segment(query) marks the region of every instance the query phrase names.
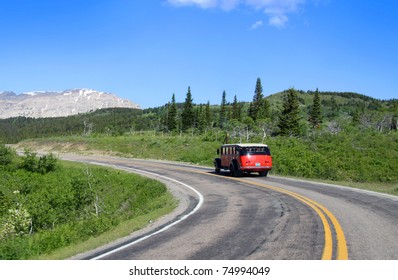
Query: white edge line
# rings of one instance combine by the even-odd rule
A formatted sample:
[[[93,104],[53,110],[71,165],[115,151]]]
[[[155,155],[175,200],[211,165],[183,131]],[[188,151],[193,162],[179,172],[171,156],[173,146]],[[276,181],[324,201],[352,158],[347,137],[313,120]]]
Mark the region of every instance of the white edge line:
[[[172,227],[184,220],[199,210],[202,205],[204,201],[204,198],[202,194],[194,188],[184,183],[169,177],[146,171],[140,170],[133,168],[120,167],[116,165],[111,165],[95,162],[89,162],[96,165],[101,165],[105,166],[114,167],[118,169],[129,171],[134,171],[138,173],[142,173],[147,174],[161,178],[180,184],[196,193],[199,198],[199,202],[193,210],[174,222],[164,227],[157,231],[150,234],[144,236],[136,240],[117,248],[95,257],[89,260],[97,260],[117,252],[122,250],[130,246],[138,243],[160,233],[167,230]]]
[[[336,188],[345,190],[349,190],[354,192],[358,192],[364,194],[381,197],[384,198],[388,198],[395,201],[398,201],[398,196],[393,195],[385,193],[369,190],[351,187],[349,186],[340,185],[331,183],[320,182],[316,181],[312,181],[303,179],[299,179],[286,177],[275,175],[273,175],[269,177],[271,177],[285,179],[291,181],[295,181],[305,183],[316,184],[324,186]]]

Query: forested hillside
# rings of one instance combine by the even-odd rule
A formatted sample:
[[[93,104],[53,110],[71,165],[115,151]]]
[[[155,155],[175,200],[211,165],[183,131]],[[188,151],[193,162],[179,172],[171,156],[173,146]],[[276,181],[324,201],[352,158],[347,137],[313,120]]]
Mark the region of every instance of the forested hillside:
[[[193,94],[189,87],[185,101],[177,104],[174,93],[169,103],[159,107],[142,110],[136,109],[104,109],[89,113],[66,117],[37,119],[21,117],[0,120],[0,142],[14,143],[27,139],[55,136],[88,135],[121,135],[125,133],[141,131],[156,131],[172,134],[188,133],[192,135],[200,135],[211,130],[229,132],[229,134],[248,141],[252,135],[260,133],[267,136],[285,135],[299,137],[305,137],[314,132],[337,133],[344,129],[351,129],[370,130],[379,133],[387,133],[396,131],[398,124],[398,99],[388,100],[379,100],[360,94],[348,92],[336,92],[306,91],[291,89],[265,97],[262,93],[261,79],[257,79],[252,102],[238,101],[236,94],[230,102],[225,91],[220,94],[220,104],[193,104]]]
[[[142,110],[138,109],[122,108],[113,108],[109,109],[102,109],[92,112],[84,114],[80,114],[67,117],[45,118],[36,118],[18,117],[6,119],[0,119],[0,142],[9,143],[15,143],[25,139],[39,138],[53,136],[84,135],[88,136],[94,132],[109,135],[119,135],[130,130],[132,124],[142,114]]]
[[[361,182],[398,182],[398,131],[398,100],[379,100],[360,94],[348,92],[338,92],[306,91],[291,89],[265,97],[262,92],[261,80],[257,79],[254,89],[253,101],[249,102],[240,101],[236,95],[231,99],[225,91],[220,94],[220,104],[194,104],[194,91],[188,88],[185,101],[178,103],[173,93],[169,103],[162,106],[143,110],[121,109],[107,109],[65,118],[38,119],[20,118],[0,120],[0,142],[15,143],[25,139],[46,138],[53,136],[68,137],[61,141],[84,141],[96,149],[118,152],[132,156],[182,160],[211,165],[214,151],[199,151],[213,147],[225,142],[261,142],[269,144],[274,157],[274,172],[283,175]],[[192,147],[187,150],[174,145],[172,149],[166,146],[182,141],[174,141],[173,137],[183,139],[190,136],[198,147],[190,159]],[[156,149],[148,154],[147,150],[152,148]],[[185,155],[180,155],[179,151],[185,151]],[[161,142],[160,136],[165,137]],[[121,136],[123,140],[114,136]]]

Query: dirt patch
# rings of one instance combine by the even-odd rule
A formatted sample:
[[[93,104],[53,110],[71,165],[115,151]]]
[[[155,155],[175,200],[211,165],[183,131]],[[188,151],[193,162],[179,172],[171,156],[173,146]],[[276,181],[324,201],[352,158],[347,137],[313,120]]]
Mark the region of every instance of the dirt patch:
[[[88,144],[80,142],[64,142],[42,141],[23,141],[23,142],[9,146],[19,151],[23,151],[24,149],[28,149],[36,152],[40,154],[50,153],[59,154],[66,154],[70,153],[84,155],[97,155],[120,156],[124,156],[119,153],[108,150],[101,150],[91,149]]]

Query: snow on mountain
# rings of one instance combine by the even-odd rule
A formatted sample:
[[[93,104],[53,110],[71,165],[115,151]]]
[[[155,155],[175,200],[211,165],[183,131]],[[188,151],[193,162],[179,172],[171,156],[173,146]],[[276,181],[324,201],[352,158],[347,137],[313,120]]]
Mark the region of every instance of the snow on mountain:
[[[140,108],[140,106],[126,99],[120,98],[113,94],[98,91],[90,89],[73,89],[60,92],[55,92],[35,91],[23,93],[18,95],[13,92],[0,92],[0,118],[7,118],[21,116],[37,118],[42,117],[56,117],[73,115],[103,108]]]

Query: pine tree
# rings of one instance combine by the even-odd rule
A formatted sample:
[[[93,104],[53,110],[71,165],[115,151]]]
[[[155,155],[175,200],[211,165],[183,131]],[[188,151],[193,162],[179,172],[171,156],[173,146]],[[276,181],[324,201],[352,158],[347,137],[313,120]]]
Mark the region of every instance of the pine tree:
[[[220,128],[224,128],[226,124],[227,120],[227,108],[226,93],[224,89],[222,96],[222,99],[220,109],[219,122],[219,126]]]
[[[258,115],[258,119],[262,119],[269,118],[271,117],[270,102],[265,98],[263,98],[262,101],[261,107],[260,111]]]
[[[165,106],[165,114],[162,114],[160,118],[161,130],[163,131],[167,131],[169,126],[168,124],[169,118],[168,119],[170,107],[170,102],[168,102]]]
[[[203,108],[202,104],[200,104],[198,112],[198,128],[200,132],[201,132],[205,131],[206,127],[206,117],[205,110]]]
[[[253,104],[251,101],[249,104],[247,115],[249,118],[253,120],[252,116],[254,115],[253,109],[254,110]]]
[[[237,100],[237,96],[235,94],[234,99],[232,106],[232,115],[231,117],[232,119],[240,121],[241,119],[241,107]]]
[[[319,126],[322,121],[321,106],[320,97],[318,89],[316,89],[313,100],[313,104],[311,109],[309,119],[308,119],[311,124],[312,128],[315,128]]]
[[[298,96],[297,91],[292,88],[288,90],[287,96],[283,104],[283,109],[279,116],[279,121],[278,126],[280,130],[280,135],[289,136],[298,136],[300,132],[299,122],[300,120],[300,114]]]
[[[197,128],[198,126],[199,119],[200,115],[200,107],[196,106],[195,108],[194,106],[194,119],[193,124],[192,128],[193,127]]]
[[[260,78],[257,78],[255,90],[255,94],[254,95],[253,100],[249,109],[248,115],[255,121],[258,119],[264,117],[262,116],[261,115],[261,111],[263,100],[262,87]]]
[[[212,126],[212,115],[210,106],[210,102],[208,101],[205,108],[205,114],[206,126],[208,127]]]
[[[185,131],[191,128],[194,124],[194,118],[193,101],[190,89],[190,87],[188,87],[188,91],[186,95],[186,98],[184,103],[182,112],[181,116],[182,120],[182,130]]]
[[[169,131],[173,131],[176,130],[177,126],[176,115],[177,117],[177,108],[175,100],[175,95],[173,92],[171,104],[168,107],[167,125]]]

